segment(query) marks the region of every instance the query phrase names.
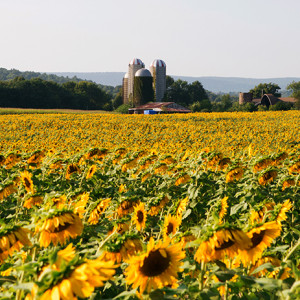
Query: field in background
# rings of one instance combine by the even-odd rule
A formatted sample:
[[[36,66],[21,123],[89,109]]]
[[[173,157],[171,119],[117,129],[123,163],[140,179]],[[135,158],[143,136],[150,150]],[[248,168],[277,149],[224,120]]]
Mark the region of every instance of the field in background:
[[[175,154],[188,151],[192,156],[204,148],[219,151],[228,156],[243,155],[249,151],[253,154],[265,154],[295,151],[300,148],[300,111],[278,112],[234,113],[202,113],[182,115],[158,115],[154,116],[138,115],[103,114],[82,114],[77,112],[73,114],[40,114],[0,115],[0,149],[5,152],[17,150],[28,153],[39,149],[61,151],[71,154],[93,147],[113,149],[117,147],[124,147],[129,150],[144,150]]]

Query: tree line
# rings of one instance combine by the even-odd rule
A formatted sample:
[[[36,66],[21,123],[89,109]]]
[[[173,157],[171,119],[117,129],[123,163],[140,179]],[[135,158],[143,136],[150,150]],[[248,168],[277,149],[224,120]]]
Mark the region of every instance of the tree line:
[[[93,110],[112,110],[111,99],[111,95],[102,90],[98,85],[92,82],[84,81],[77,82],[71,81],[60,84],[53,81],[49,81],[38,78],[26,79],[23,77],[15,77],[14,79],[7,81],[0,81],[0,106],[3,107],[30,108],[37,108],[46,109],[57,108],[70,109]]]

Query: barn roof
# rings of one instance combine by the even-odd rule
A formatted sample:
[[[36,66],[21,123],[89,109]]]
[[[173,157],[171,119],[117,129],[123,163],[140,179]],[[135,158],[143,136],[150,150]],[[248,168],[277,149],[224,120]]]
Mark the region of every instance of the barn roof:
[[[129,110],[138,111],[151,110],[168,112],[172,112],[189,113],[192,111],[182,106],[177,104],[174,102],[152,102],[154,103],[149,103],[142,105],[138,107],[129,109]]]

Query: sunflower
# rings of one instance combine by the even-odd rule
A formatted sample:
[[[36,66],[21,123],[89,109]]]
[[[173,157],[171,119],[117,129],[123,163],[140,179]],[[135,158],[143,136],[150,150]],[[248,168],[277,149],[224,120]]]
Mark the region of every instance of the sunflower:
[[[272,169],[268,170],[266,170],[259,179],[259,184],[261,185],[265,185],[270,183],[274,181],[274,180],[277,176],[278,174],[276,170]]]
[[[124,261],[128,260],[131,256],[135,255],[143,250],[143,247],[141,241],[137,238],[128,238],[130,239],[126,239],[121,248],[120,253]]]
[[[289,173],[290,175],[298,173],[300,173],[300,161],[297,161],[296,163],[292,165],[289,169]]]
[[[10,169],[11,168],[15,165],[21,160],[21,156],[20,154],[10,153],[5,160],[4,164],[6,167],[6,169]]]
[[[27,164],[35,164],[39,165],[45,156],[45,154],[42,150],[38,150],[34,152],[27,161]]]
[[[171,234],[173,234],[174,235],[177,231],[181,223],[181,219],[177,217],[169,215],[165,217],[164,223],[163,234],[165,238]]]
[[[134,214],[132,220],[133,224],[135,224],[138,231],[140,231],[145,228],[147,217],[147,213],[144,206],[144,203],[140,203],[140,204],[134,207]]]
[[[121,193],[126,193],[127,191],[126,185],[125,184],[121,184],[119,187],[119,188],[118,192]]]
[[[32,179],[30,178],[32,178],[32,174],[27,171],[23,171],[25,172],[21,172],[21,179],[24,186],[27,192],[31,192],[32,193],[34,192],[34,188]]]
[[[111,198],[106,198],[108,199],[101,200],[99,204],[94,208],[90,214],[88,221],[89,223],[94,225],[98,223],[100,217],[105,211],[109,205]]]
[[[240,180],[243,176],[244,172],[244,169],[240,167],[237,167],[229,171],[226,175],[226,183],[227,183]]]
[[[264,269],[259,272],[252,274],[253,271],[262,265],[266,263],[271,263],[272,266],[276,267],[280,267],[281,263],[281,262],[278,258],[270,256],[265,256],[263,257],[258,259],[255,264],[250,269],[249,274],[251,274],[251,276],[258,277],[263,277],[276,278],[278,277],[279,269],[270,272],[266,269]],[[281,274],[279,279],[283,280],[289,277],[292,277],[291,270],[290,268],[284,268],[282,273]]]
[[[132,158],[134,159],[129,159],[125,160],[125,161],[122,166],[121,170],[123,171],[121,172],[126,172],[126,171],[135,167],[136,167],[138,159],[139,158]]]
[[[0,263],[3,262],[10,254],[11,256],[14,251],[20,251],[21,248],[26,245],[30,247],[31,243],[27,236],[28,230],[19,226],[15,226],[11,228],[2,228],[0,232]]]
[[[246,265],[250,262],[254,264],[261,256],[263,252],[267,247],[271,245],[272,241],[280,235],[281,231],[281,225],[274,221],[270,221],[272,222],[267,222],[262,225],[256,227],[249,231],[247,235],[250,239],[253,245],[248,249],[241,250],[240,254],[240,258],[242,262]]]
[[[78,216],[82,219],[85,212],[85,208],[87,203],[89,199],[89,193],[84,192],[80,197],[80,200],[75,203],[74,206],[74,213],[80,215]]]
[[[7,184],[0,192],[0,200],[2,200],[9,196],[10,195],[16,192],[17,190],[17,189],[14,184],[10,183],[12,184]]]
[[[224,197],[221,201],[221,209],[219,213],[219,224],[221,224],[223,220],[224,217],[227,213],[228,204],[227,203],[228,197]]]
[[[273,162],[272,165],[276,166],[278,165],[287,158],[288,158],[288,154],[285,152],[283,152],[279,154],[273,158]]]
[[[221,159],[218,163],[218,170],[222,170],[226,169],[231,162],[230,158],[225,158]]]
[[[272,165],[273,161],[271,158],[264,158],[260,160],[254,165],[254,172],[258,172],[266,168],[271,165]]]
[[[92,165],[92,167],[91,165],[87,172],[86,179],[88,179],[92,178],[96,171],[97,171],[97,167],[96,165]]]
[[[179,202],[179,203],[176,209],[176,213],[175,213],[178,218],[180,217],[181,219],[182,215],[182,214],[185,210],[188,204],[189,198],[187,197],[185,198]]]
[[[32,208],[34,206],[40,206],[43,202],[43,198],[41,196],[35,195],[37,196],[33,196],[26,200],[25,201],[23,205],[23,207],[27,208],[28,209]]]
[[[35,232],[36,233],[40,232],[39,242],[41,247],[48,247],[51,242],[55,245],[60,244],[65,244],[70,237],[74,238],[82,233],[83,229],[83,225],[78,215],[74,214],[73,212],[67,211],[57,211],[54,215],[44,220],[43,224],[38,223],[36,227]]]
[[[152,174],[149,172],[145,172],[147,173],[144,173],[141,179],[141,181],[142,183],[146,181],[149,177],[151,177]]]
[[[180,177],[176,180],[175,184],[176,186],[187,183],[188,182],[192,179],[191,178],[188,174],[183,174],[185,175],[180,175]]]
[[[119,217],[122,217],[134,211],[134,206],[140,203],[138,202],[140,201],[130,200],[123,200],[117,210],[117,213]]]
[[[126,284],[132,284],[133,289],[138,288],[142,294],[146,289],[148,293],[153,289],[163,288],[164,286],[173,285],[177,277],[177,273],[181,271],[180,267],[183,263],[179,262],[185,257],[185,254],[180,243],[171,245],[169,239],[163,242],[159,241],[155,246],[152,236],[147,246],[147,252],[139,256],[133,256],[128,261],[129,266],[125,269],[124,273],[126,277]]]
[[[114,231],[121,235],[130,229],[128,224],[124,222],[121,222],[119,223],[113,227],[112,233]],[[111,233],[110,231],[109,234]]]
[[[52,202],[54,206],[58,209],[61,209],[65,207],[67,201],[67,197],[64,195],[61,196],[57,198],[52,198]]]
[[[75,257],[76,253],[75,248],[71,242],[66,248],[57,252],[57,257],[55,262],[52,266],[53,269],[60,270],[61,268],[61,266],[64,261],[68,262],[72,260]]]
[[[50,165],[50,172],[53,172],[58,169],[63,169],[63,161],[62,159],[58,159]]]
[[[166,170],[168,169],[168,165],[164,163],[160,163],[159,165],[155,167],[154,172],[156,174],[165,174]]]
[[[79,174],[81,170],[80,169],[76,164],[71,164],[69,165],[68,166],[66,172],[66,179],[69,180],[72,173],[73,174],[78,172]]]
[[[258,211],[252,210],[250,216],[250,220],[252,225],[256,223],[262,223],[266,214],[274,209],[275,203],[273,202],[265,202],[261,208],[261,204],[260,207],[260,209]]]
[[[170,199],[169,200],[168,196],[163,196],[163,198],[160,198],[156,199],[154,205],[150,207],[149,214],[150,216],[154,216],[158,214],[162,208],[164,208],[167,203],[168,203]]]
[[[292,187],[290,186],[295,186],[296,184],[295,180],[291,178],[289,179],[287,179],[283,182],[282,187],[282,191],[283,191],[287,188]]]
[[[118,267],[111,261],[105,261],[102,257],[94,260],[87,260],[75,267],[75,268],[69,275],[65,276],[63,272],[59,273],[64,277],[54,285],[44,291],[40,290],[34,291],[38,288],[34,287],[32,293],[34,297],[36,293],[42,297],[38,298],[41,300],[58,299],[70,299],[85,298],[90,297],[96,287],[100,287],[104,285],[104,282],[108,280],[115,274],[114,268]],[[46,276],[51,270],[48,269],[41,277],[40,281],[43,279],[43,275]],[[57,271],[54,269],[55,273]]]
[[[233,258],[237,255],[238,251],[242,249],[249,249],[252,245],[251,241],[247,235],[243,231],[236,229],[223,229],[218,230],[209,238],[201,243],[195,255],[195,260],[199,262],[206,262],[223,259],[227,256]]]
[[[111,260],[119,264],[122,260],[126,261],[132,256],[137,254],[143,250],[143,246],[142,243],[139,238],[138,235],[130,233],[126,233],[121,236],[116,236],[105,246],[106,250],[103,255],[104,259],[107,260]]]
[[[282,204],[279,212],[277,216],[276,221],[279,223],[281,223],[281,221],[285,221],[287,219],[286,212],[287,212],[292,208],[292,204],[291,204],[289,199],[287,200]]]

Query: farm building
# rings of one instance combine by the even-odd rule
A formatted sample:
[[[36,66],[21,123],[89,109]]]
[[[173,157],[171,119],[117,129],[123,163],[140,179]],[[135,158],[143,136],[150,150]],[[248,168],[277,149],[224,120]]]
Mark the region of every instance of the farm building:
[[[131,114],[152,114],[171,113],[191,113],[191,110],[188,109],[182,106],[177,104],[174,102],[152,102],[154,103],[150,103],[133,108],[128,109],[130,115]]]
[[[123,103],[126,104],[133,102],[135,106],[137,106],[145,103],[144,96],[152,93],[149,90],[149,83],[151,80],[151,88],[153,91],[153,96],[149,98],[146,102],[153,101],[161,102],[163,98],[166,91],[166,65],[164,61],[159,59],[155,59],[150,66],[150,71],[146,69],[144,64],[141,59],[135,58],[130,61],[128,68],[128,73],[125,74],[122,85],[123,89]]]
[[[239,96],[239,104],[253,103],[257,105],[263,105],[269,107],[270,105],[274,105],[279,102],[292,103],[292,104],[296,103],[297,100],[295,98],[289,97],[276,97],[272,94],[264,94],[261,98],[255,99],[254,100],[251,93],[240,93]]]

